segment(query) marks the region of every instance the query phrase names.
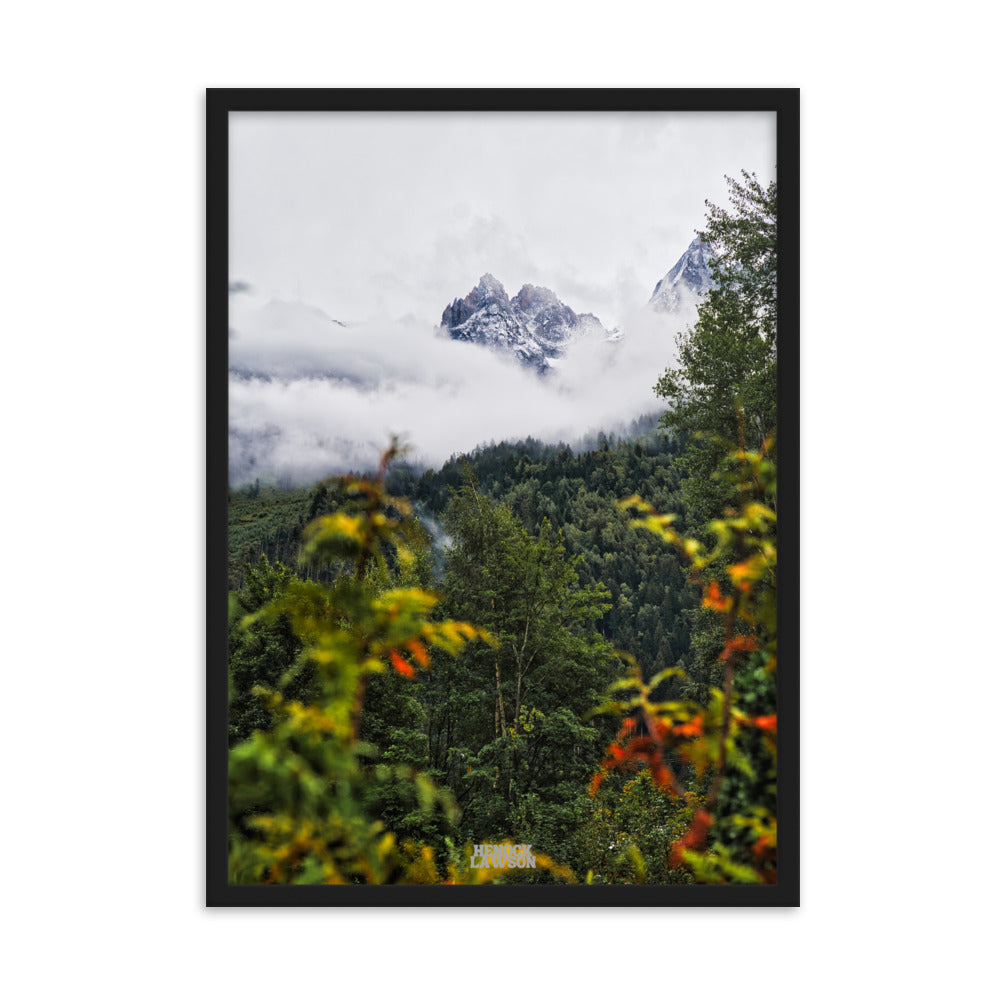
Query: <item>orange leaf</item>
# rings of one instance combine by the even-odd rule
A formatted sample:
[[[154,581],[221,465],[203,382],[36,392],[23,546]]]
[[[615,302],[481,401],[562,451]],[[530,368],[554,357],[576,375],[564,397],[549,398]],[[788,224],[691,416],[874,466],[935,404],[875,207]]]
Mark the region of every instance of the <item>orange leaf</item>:
[[[712,580],[705,589],[703,597],[703,606],[719,611],[727,611],[729,607],[730,601],[722,595],[718,583]]]
[[[696,716],[693,720],[685,724],[678,725],[673,727],[672,731],[676,736],[687,737],[699,736],[703,734],[703,720],[701,716]]]
[[[658,754],[650,760],[650,771],[651,777],[654,782],[661,790],[665,790],[672,797],[676,797],[677,793],[675,787],[676,783],[673,772],[665,763]]]
[[[753,636],[740,635],[732,638],[726,642],[723,652],[720,655],[720,660],[725,663],[731,657],[734,652],[753,652],[757,647],[756,640]]]
[[[764,730],[771,732],[776,732],[777,726],[777,715],[770,715],[768,716],[762,716],[754,719],[754,725]]]
[[[416,640],[410,640],[406,643],[406,647],[410,652],[420,667],[427,668],[429,665],[429,657],[426,647],[420,642]]]
[[[394,651],[390,651],[389,657],[395,669],[404,676],[412,678],[415,674],[415,670],[411,665]]]
[[[728,571],[733,581],[737,583],[744,581],[752,577],[753,572],[750,566],[749,562],[745,561],[728,567]]]
[[[712,823],[712,816],[704,810],[699,810],[694,816],[691,823],[683,836],[672,845],[670,856],[671,866],[678,867],[683,863],[683,854],[685,850],[700,850],[704,845],[708,830]]]

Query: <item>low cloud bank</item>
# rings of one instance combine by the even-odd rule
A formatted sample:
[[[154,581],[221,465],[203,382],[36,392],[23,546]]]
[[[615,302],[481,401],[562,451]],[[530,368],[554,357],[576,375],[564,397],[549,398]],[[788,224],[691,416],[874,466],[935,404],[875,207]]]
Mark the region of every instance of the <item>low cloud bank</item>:
[[[693,314],[666,316],[638,308],[621,323],[623,338],[612,343],[595,336],[575,342],[551,374],[542,380],[513,360],[476,345],[454,341],[424,322],[378,320],[345,327],[319,310],[301,303],[255,302],[246,294],[231,299],[230,368],[230,482],[235,485],[255,479],[302,484],[342,471],[371,469],[394,433],[409,445],[412,461],[433,466],[484,443],[528,437],[549,441],[572,441],[596,430],[612,430],[663,405],[651,389],[660,373],[675,360],[674,334],[694,320]]]

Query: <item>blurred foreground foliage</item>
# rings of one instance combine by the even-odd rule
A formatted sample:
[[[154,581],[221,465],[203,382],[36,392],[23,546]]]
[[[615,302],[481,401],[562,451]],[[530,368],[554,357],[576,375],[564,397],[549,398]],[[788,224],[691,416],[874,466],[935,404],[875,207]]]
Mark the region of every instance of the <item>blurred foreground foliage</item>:
[[[290,667],[269,687],[258,685],[252,690],[271,720],[231,748],[229,770],[230,880],[235,883],[477,883],[503,876],[503,869],[471,869],[471,849],[444,838],[442,850],[413,839],[402,839],[370,810],[373,789],[392,789],[425,833],[454,821],[458,813],[452,796],[415,768],[404,764],[372,763],[372,749],[358,738],[368,679],[390,671],[406,679],[430,668],[432,652],[455,656],[470,642],[496,643],[486,631],[464,621],[430,619],[437,597],[420,587],[385,587],[389,557],[403,567],[413,562],[413,529],[406,501],[387,495],[383,485],[385,469],[395,450],[389,449],[374,480],[347,478],[339,482],[346,503],[337,511],[320,516],[307,528],[301,559],[351,565],[353,572],[340,574],[329,584],[282,575],[258,581],[271,589],[241,624],[244,631],[288,638],[285,648],[298,647]],[[566,880],[573,873],[537,854],[537,865]],[[290,695],[295,691],[310,693],[309,701]]]
[[[718,619],[722,635],[717,658],[723,674],[722,687],[710,687],[704,700],[664,698],[657,693],[667,681],[686,678],[679,668],[666,669],[645,682],[640,672],[611,686],[608,698],[597,711],[622,715],[622,725],[590,787],[595,795],[611,772],[641,768],[661,796],[677,805],[670,815],[686,817],[686,825],[669,846],[669,866],[688,869],[698,882],[774,883],[777,877],[777,716],[776,712],[777,608],[776,464],[769,458],[770,440],[760,450],[731,453],[724,473],[728,487],[743,499],[740,506],[708,524],[715,541],[711,546],[674,531],[675,515],[660,515],[636,495],[621,503],[639,513],[633,523],[681,551],[692,565],[692,578],[702,590],[702,607]],[[637,853],[632,865],[645,870],[651,862]],[[692,777],[686,785],[680,778],[680,766]]]

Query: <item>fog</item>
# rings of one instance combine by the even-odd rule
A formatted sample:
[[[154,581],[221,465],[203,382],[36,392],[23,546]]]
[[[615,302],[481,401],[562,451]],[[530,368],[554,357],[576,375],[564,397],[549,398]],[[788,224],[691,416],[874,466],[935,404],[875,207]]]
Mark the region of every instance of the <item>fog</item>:
[[[776,141],[774,113],[739,112],[409,113],[281,113],[230,114],[230,473],[234,482],[257,478],[304,482],[347,468],[370,468],[393,433],[406,437],[414,460],[435,465],[481,443],[525,436],[571,442],[596,429],[610,430],[661,406],[651,390],[660,372],[673,360],[674,334],[691,316],[657,317],[644,310],[655,284],[679,258],[705,219],[705,200],[726,203],[725,175],[754,170],[765,184],[774,176]],[[547,287],[577,313],[593,312],[607,328],[623,331],[620,342],[578,342],[545,379],[477,346],[452,342],[437,329],[444,307],[470,290],[485,271],[494,274],[512,296],[525,283]]]
[[[311,305],[293,302],[261,302],[244,295],[233,297],[230,342],[230,478],[234,485],[254,479],[304,484],[341,471],[371,469],[393,434],[408,444],[412,462],[436,467],[453,455],[492,441],[530,437],[548,441],[574,441],[596,430],[611,430],[662,406],[652,388],[660,372],[674,360],[674,333],[694,316],[656,314],[639,307],[624,316],[621,340],[608,342],[598,335],[577,340],[544,378],[514,360],[478,345],[453,341],[440,328],[413,320],[380,320],[343,327]]]

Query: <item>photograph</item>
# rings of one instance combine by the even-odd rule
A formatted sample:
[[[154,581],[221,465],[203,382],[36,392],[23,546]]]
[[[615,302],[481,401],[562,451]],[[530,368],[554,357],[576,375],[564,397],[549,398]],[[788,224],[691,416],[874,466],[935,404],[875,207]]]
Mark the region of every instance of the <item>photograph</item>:
[[[272,90],[207,91],[207,900],[210,905],[698,905],[798,906],[798,90]],[[779,499],[783,538],[780,590],[777,551]],[[779,437],[786,457],[780,488],[777,471]]]

